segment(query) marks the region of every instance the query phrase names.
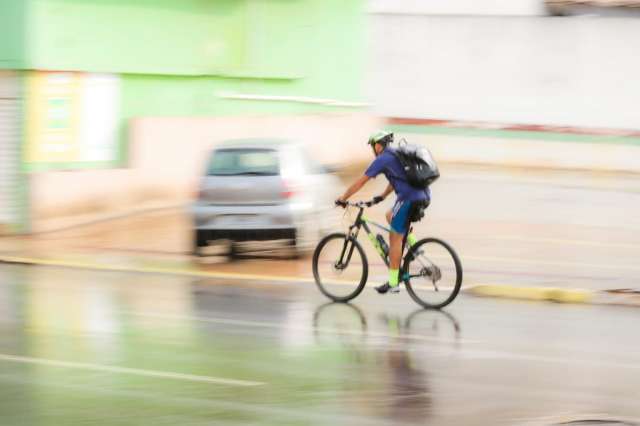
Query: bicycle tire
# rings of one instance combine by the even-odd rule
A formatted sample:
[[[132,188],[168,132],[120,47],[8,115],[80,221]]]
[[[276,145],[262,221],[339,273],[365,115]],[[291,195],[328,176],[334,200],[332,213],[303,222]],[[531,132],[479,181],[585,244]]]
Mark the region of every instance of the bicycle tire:
[[[358,296],[362,291],[367,281],[368,275],[368,261],[365,253],[362,247],[356,239],[343,233],[333,233],[323,238],[318,244],[313,255],[312,265],[314,278],[315,282],[321,293],[330,299],[336,302],[346,302]],[[328,287],[331,285],[335,285],[335,283],[330,283],[322,278],[319,268],[319,260],[325,248],[335,240],[336,243],[338,240],[350,242],[355,249],[353,255],[356,253],[360,256],[362,268],[361,276],[353,282],[354,290],[346,295],[339,295]],[[341,282],[338,286],[344,287],[345,283]],[[354,258],[349,261],[353,262]],[[346,286],[350,285],[346,282]]]
[[[434,303],[427,300],[415,289],[411,282],[410,278],[405,280],[405,284],[407,291],[413,300],[424,308],[431,309],[440,309],[451,303],[457,296],[461,288],[463,277],[463,272],[460,260],[456,252],[449,244],[442,240],[435,238],[426,238],[417,242],[409,251],[405,257],[402,270],[404,274],[411,271],[411,263],[418,258],[415,256],[421,252],[421,248],[427,244],[433,244],[442,246],[451,257],[455,266],[455,283],[452,291],[446,299],[440,302]]]

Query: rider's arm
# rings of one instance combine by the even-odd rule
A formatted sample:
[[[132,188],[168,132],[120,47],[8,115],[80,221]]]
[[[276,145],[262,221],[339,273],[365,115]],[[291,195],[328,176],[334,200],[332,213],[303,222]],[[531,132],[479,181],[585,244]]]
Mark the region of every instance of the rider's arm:
[[[339,199],[339,200],[344,202],[345,201],[354,194],[362,188],[367,182],[370,178],[369,176],[364,175],[351,185],[346,191]]]
[[[394,191],[394,190],[391,184],[388,184],[387,188],[385,190],[381,195],[381,196],[384,200],[390,193]]]

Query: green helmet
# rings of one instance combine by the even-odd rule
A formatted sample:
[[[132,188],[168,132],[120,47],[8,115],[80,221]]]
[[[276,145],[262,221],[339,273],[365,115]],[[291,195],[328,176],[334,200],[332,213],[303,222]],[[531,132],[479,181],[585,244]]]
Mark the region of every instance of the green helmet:
[[[377,143],[378,143],[386,147],[393,142],[394,137],[393,133],[388,132],[384,131],[378,131],[370,136],[370,137],[367,143],[373,147]]]

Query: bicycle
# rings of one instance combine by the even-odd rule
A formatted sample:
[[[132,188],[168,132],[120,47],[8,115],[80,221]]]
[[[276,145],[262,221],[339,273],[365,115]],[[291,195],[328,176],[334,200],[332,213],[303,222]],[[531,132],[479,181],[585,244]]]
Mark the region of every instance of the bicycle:
[[[354,222],[349,228],[348,233],[332,233],[323,238],[318,244],[314,252],[312,263],[315,282],[321,292],[330,299],[336,302],[347,302],[358,296],[366,285],[369,269],[368,259],[362,246],[357,240],[360,229],[363,227],[369,239],[387,267],[389,266],[388,245],[382,235],[372,233],[370,224],[389,233],[390,229],[369,219],[364,214],[364,209],[373,205],[373,201],[348,202],[344,203],[344,208],[353,207],[358,208],[358,214]],[[439,309],[451,303],[460,291],[463,275],[461,263],[454,249],[446,242],[436,238],[426,238],[411,244],[405,254],[407,238],[412,229],[410,226],[403,239],[401,264],[399,281],[404,284],[411,298],[424,308]]]

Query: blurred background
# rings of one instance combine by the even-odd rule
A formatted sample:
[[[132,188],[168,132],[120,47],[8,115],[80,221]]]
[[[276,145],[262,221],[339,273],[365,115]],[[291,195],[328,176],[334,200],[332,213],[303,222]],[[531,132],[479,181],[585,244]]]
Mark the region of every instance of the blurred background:
[[[638,48],[637,4],[633,1],[483,0],[328,1],[204,0],[1,0],[0,12],[0,231],[5,234],[49,231],[152,208],[184,205],[195,197],[212,147],[229,138],[285,138],[302,142],[316,161],[336,171],[371,160],[363,144],[370,132],[383,126],[416,143],[427,143],[439,162],[589,170],[638,171],[639,119],[634,103],[640,94]]]
[[[75,425],[426,424],[461,425],[640,424],[637,398],[640,358],[637,310],[610,305],[639,305],[640,201],[640,0],[0,0],[0,423],[4,425]],[[463,293],[444,311],[419,309],[406,294],[381,296],[368,287],[350,304],[332,304],[315,288],[309,253],[322,235],[345,229],[355,212],[334,208],[333,203],[374,158],[366,139],[379,128],[432,150],[442,177],[432,187],[433,201],[416,230],[417,237],[438,236],[452,244],[463,262]],[[369,260],[368,285],[382,284],[388,277],[387,267],[361,235]],[[353,200],[372,198],[387,186],[381,177],[368,184]],[[366,213],[380,222],[393,197]],[[486,287],[501,299],[473,297],[472,290]]]

